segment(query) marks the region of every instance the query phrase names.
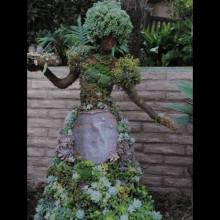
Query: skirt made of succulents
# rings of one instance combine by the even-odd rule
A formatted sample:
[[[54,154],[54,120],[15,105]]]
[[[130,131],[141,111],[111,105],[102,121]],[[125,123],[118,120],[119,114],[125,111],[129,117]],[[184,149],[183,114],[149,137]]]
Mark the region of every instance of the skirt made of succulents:
[[[106,162],[108,159],[109,151],[117,149],[117,141],[119,134],[117,130],[117,121],[114,116],[109,110],[96,109],[86,112],[78,112],[78,115],[74,123],[73,132],[75,139],[75,148],[81,156],[83,160],[91,160],[93,163],[98,164]]]

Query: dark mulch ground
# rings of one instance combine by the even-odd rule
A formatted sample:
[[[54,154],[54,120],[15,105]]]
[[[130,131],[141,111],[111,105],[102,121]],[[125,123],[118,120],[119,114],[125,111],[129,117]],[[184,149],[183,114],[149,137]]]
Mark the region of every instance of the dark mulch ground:
[[[191,205],[191,200],[189,196],[180,196],[176,194],[172,193],[167,193],[149,192],[151,191],[147,192],[151,195],[154,201],[155,210],[160,212],[163,216],[163,220],[193,220],[193,208]]]
[[[182,197],[173,193],[166,193],[150,192],[151,191],[147,192],[153,197],[154,202],[155,210],[160,212],[163,216],[163,220],[193,220],[193,208],[191,205],[190,197],[186,196]],[[27,220],[33,220],[33,216],[35,215],[35,211],[37,204],[39,198],[42,198],[42,193],[43,195],[44,187],[48,184],[42,183],[41,183],[37,185],[32,185],[28,184],[27,191]]]

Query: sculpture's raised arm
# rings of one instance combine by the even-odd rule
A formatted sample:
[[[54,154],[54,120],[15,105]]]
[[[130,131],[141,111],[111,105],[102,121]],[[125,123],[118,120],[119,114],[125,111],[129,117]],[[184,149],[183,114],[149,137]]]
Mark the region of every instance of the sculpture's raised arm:
[[[38,55],[34,55],[36,56],[28,56],[27,59],[27,69],[32,72],[41,70],[40,71],[44,72],[44,75],[57,87],[61,89],[64,89],[71,85],[79,76],[80,72],[78,67],[77,66],[77,61],[74,66],[73,64],[72,67],[69,73],[65,78],[61,79],[60,79],[53,74],[47,66],[51,64],[60,64],[61,60],[57,59],[53,60],[48,60],[48,61],[44,59],[40,60]],[[46,63],[46,67],[45,65]]]
[[[136,90],[135,87],[131,88],[127,88],[123,87],[124,91],[128,94],[129,98],[138,106],[147,113],[150,117],[152,119],[160,124],[165,126],[170,129],[170,130],[175,131],[179,128],[180,128],[180,125],[176,123],[172,117],[164,115],[160,115],[156,114],[152,108],[146,104],[146,102],[142,99],[141,99]]]
[[[138,94],[135,88],[135,86],[141,82],[140,72],[139,72],[137,68],[139,64],[139,60],[134,58],[129,54],[124,57],[119,59],[115,64],[115,68],[113,72],[113,79],[114,83],[120,85],[127,94],[132,101],[149,115],[151,119],[152,119],[156,122],[167,127],[171,130],[176,131],[180,126],[180,125],[176,123],[172,117],[166,115],[162,115],[156,114],[154,110],[149,106],[146,103]]]

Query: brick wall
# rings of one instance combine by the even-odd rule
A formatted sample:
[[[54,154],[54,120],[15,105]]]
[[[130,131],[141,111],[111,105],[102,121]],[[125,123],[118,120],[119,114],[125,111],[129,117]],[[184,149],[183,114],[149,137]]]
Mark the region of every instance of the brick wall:
[[[191,189],[191,179],[186,167],[193,162],[193,130],[192,125],[184,125],[176,132],[171,131],[165,127],[156,125],[145,112],[130,100],[127,94],[122,91],[118,91],[114,88],[111,96],[121,108],[120,114],[129,120],[131,128],[131,137],[135,138],[135,155],[141,166],[142,170],[145,174],[144,181],[149,191],[157,191],[166,192],[171,191],[177,193],[190,195]],[[55,155],[56,139],[59,129],[65,126],[65,117],[72,109],[74,105],[80,105],[79,94],[80,94],[79,79],[76,80],[71,86],[64,90],[56,88],[40,71],[36,72],[31,72],[27,71],[27,101],[28,105],[27,114],[27,131],[28,135],[27,139],[27,162],[28,182],[32,182],[47,181],[44,177],[52,159]],[[164,113],[166,112],[175,117],[185,115],[163,105],[166,103],[171,103],[183,105],[187,105],[184,100],[186,97],[175,87],[174,83],[178,83],[178,78],[192,84],[192,67],[140,67],[142,82],[136,88],[140,96],[154,109],[156,113]],[[62,78],[68,74],[68,67],[49,67],[57,77]]]

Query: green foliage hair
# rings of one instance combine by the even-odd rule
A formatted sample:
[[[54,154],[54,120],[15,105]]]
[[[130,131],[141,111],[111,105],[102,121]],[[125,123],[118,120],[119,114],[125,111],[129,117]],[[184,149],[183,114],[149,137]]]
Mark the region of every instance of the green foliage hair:
[[[116,2],[113,0],[105,0],[102,2],[94,3],[92,8],[89,9],[86,14],[86,19],[84,24],[83,27],[85,27],[87,31],[87,36],[93,44],[98,38],[100,38],[103,36],[113,36],[117,38],[119,45],[127,45],[127,42],[132,30],[133,26],[130,20],[130,19],[129,15],[125,11],[121,9],[121,2]]]

